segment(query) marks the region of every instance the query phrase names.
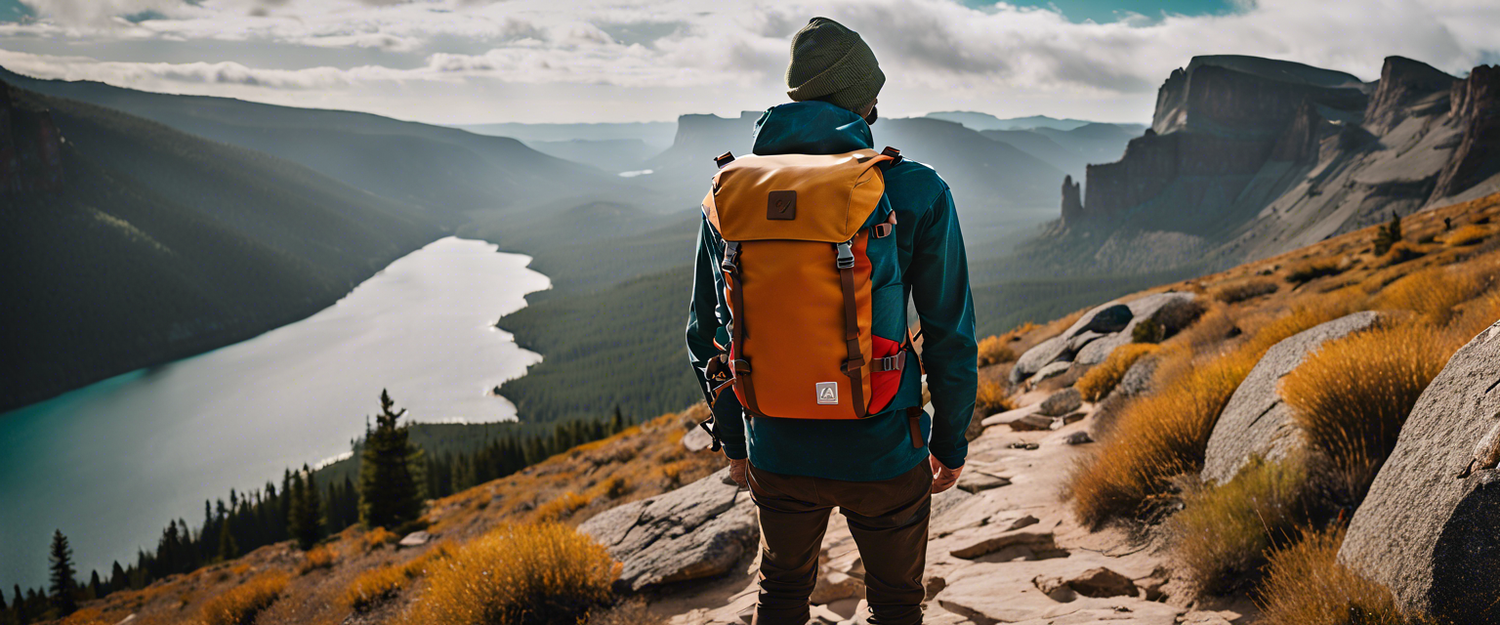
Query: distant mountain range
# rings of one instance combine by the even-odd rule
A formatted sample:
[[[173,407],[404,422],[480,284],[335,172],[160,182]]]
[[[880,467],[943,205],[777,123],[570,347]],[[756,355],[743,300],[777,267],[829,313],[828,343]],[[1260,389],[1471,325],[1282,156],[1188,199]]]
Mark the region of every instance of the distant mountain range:
[[[114,110],[28,91],[0,83],[0,227],[5,270],[0,295],[7,303],[0,314],[0,410],[19,406],[120,373],[206,351],[294,321],[326,307],[393,260],[441,235],[441,228],[424,210],[366,193],[291,162],[195,136]]]
[[[0,79],[28,90],[112,108],[212,140],[251,149],[297,163],[353,187],[425,209],[435,219],[451,226],[466,223],[466,211],[521,208],[578,194],[578,188],[624,192],[631,187],[595,169],[536,152],[513,138],[480,135],[453,128],[404,121],[363,113],[267,105],[229,98],[162,94],[116,87],[96,82],[35,79],[0,69]]]
[[[1046,128],[1054,130],[1067,131],[1099,122],[1075,119],[1058,119],[1043,115],[1039,115],[1002,119],[986,113],[970,111],[945,111],[928,113],[925,117],[955,122],[976,130],[1029,130]],[[1127,128],[1139,126],[1140,130],[1145,127],[1135,124],[1119,124]]]

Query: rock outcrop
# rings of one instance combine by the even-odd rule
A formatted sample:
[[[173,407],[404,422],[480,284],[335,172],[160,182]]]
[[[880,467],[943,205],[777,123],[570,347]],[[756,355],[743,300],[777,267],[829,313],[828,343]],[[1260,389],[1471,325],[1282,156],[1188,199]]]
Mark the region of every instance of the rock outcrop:
[[[63,180],[62,155],[62,136],[47,109],[23,106],[12,99],[8,85],[0,81],[0,195],[51,190],[61,187]]]
[[[1471,461],[1477,444],[1500,423],[1500,326],[1499,322],[1477,336],[1452,356],[1443,370],[1423,392],[1402,429],[1394,450],[1382,467],[1362,505],[1356,510],[1339,554],[1340,561],[1362,575],[1391,588],[1402,608],[1457,624],[1495,623],[1500,595],[1500,470],[1482,469],[1463,479],[1456,477]]]
[[[1062,198],[1061,213],[1064,223],[1071,223],[1081,218],[1083,214],[1080,183],[1074,181],[1069,174],[1064,179],[1062,187]]]
[[[1100,363],[1116,348],[1132,341],[1132,333],[1137,325],[1146,320],[1161,322],[1167,335],[1171,335],[1193,321],[1201,310],[1193,293],[1173,292],[1148,295],[1124,304],[1110,303],[1091,309],[1062,334],[1043,341],[1022,354],[1010,371],[1010,381],[1015,384],[1031,378],[1050,365],[1061,362],[1075,362],[1091,365]],[[1118,328],[1118,331],[1100,332],[1111,328]]]
[[[1452,84],[1450,100],[1450,118],[1463,128],[1461,141],[1455,153],[1439,174],[1432,197],[1439,198],[1455,195],[1491,178],[1500,173],[1500,66],[1486,65],[1474,68],[1466,79]]]
[[[1381,133],[1389,129],[1407,116],[1407,108],[1434,94],[1447,94],[1458,79],[1425,63],[1398,56],[1392,56],[1385,59],[1378,84],[1370,99],[1364,118],[1365,124],[1372,132]]]
[[[632,590],[713,576],[725,572],[756,544],[759,534],[754,505],[748,493],[740,493],[734,484],[724,484],[729,470],[725,469],[689,485],[657,497],[619,506],[594,517],[578,527],[580,531],[593,537],[623,566],[618,583]]]
[[[1280,395],[1279,382],[1326,342],[1368,329],[1378,321],[1379,313],[1367,311],[1353,314],[1321,324],[1283,340],[1268,350],[1237,389],[1224,409],[1209,439],[1201,476],[1206,483],[1221,484],[1230,480],[1255,456],[1274,462],[1305,446],[1307,442],[1295,424],[1292,411]]]

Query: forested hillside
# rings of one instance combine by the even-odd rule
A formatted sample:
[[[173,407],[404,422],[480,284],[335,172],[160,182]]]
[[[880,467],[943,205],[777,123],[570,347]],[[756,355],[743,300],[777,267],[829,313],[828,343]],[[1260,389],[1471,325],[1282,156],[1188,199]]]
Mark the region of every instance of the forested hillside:
[[[0,315],[0,341],[5,355],[0,384],[0,409],[22,405],[107,377],[238,341],[317,312],[395,259],[440,235],[440,229],[418,209],[353,189],[303,167],[259,153],[206,140],[116,111],[2,85],[0,142],[20,146],[18,184],[0,190],[4,267],[0,296],[9,303]]]

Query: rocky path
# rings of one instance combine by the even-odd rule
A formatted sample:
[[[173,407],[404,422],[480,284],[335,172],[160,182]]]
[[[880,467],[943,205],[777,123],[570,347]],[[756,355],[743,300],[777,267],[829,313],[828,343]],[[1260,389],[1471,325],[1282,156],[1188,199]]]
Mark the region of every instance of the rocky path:
[[[958,487],[935,498],[926,572],[928,594],[926,623],[986,625],[996,623],[1068,625],[1091,623],[1158,625],[1248,623],[1238,611],[1193,611],[1171,600],[1170,575],[1161,555],[1148,545],[1137,544],[1120,530],[1089,531],[1077,525],[1066,508],[1064,485],[1069,471],[1091,443],[1086,436],[1094,406],[1086,404],[1069,413],[1068,424],[1057,429],[1017,430],[1005,423],[1015,417],[1006,413],[987,420],[983,433],[971,443],[969,461]],[[747,557],[725,576],[697,587],[661,595],[652,602],[657,613],[672,614],[672,625],[748,623],[756,594],[754,556]],[[819,585],[814,595],[814,623],[855,623],[864,612],[861,561],[842,517],[835,515],[825,540]],[[1051,395],[1040,391],[1021,396],[1023,405],[1037,405]],[[1013,413],[1020,416],[1034,412],[1035,407]]]

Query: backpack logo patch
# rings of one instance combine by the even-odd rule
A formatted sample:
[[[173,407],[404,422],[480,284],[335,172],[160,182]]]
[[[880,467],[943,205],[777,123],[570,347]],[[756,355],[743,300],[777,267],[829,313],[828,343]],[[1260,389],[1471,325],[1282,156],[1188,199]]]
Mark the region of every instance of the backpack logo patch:
[[[796,190],[777,190],[768,192],[767,215],[767,220],[794,220],[796,216]]]
[[[816,384],[817,405],[838,405],[837,382],[820,382]]]

